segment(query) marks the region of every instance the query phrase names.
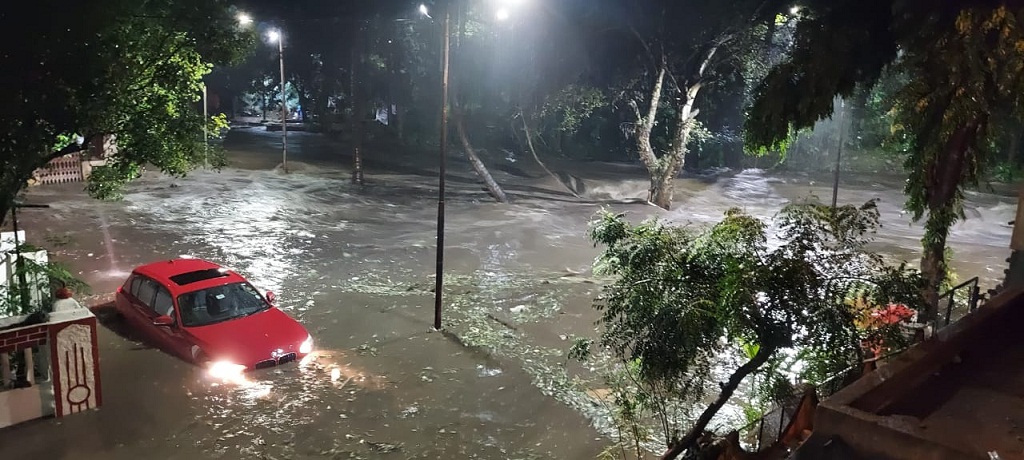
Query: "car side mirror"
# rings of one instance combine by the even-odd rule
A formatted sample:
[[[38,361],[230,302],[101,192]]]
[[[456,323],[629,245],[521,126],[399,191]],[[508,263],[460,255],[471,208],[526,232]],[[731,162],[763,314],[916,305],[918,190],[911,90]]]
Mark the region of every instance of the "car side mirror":
[[[174,320],[171,316],[163,315],[158,317],[153,320],[153,325],[160,327],[168,327],[174,325]]]
[[[276,296],[273,292],[269,291],[266,294],[266,299],[269,303],[273,304],[276,303]]]

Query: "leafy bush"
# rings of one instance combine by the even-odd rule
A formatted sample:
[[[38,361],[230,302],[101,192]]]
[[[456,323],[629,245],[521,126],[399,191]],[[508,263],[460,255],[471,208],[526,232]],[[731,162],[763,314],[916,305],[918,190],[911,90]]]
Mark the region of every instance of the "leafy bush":
[[[793,387],[785,360],[792,355],[811,361],[794,377],[812,382],[864,359],[863,341],[881,334],[898,335],[894,325],[869,329],[858,327],[858,312],[847,301],[856,295],[871,305],[901,304],[915,309],[923,304],[920,275],[904,265],[891,267],[865,248],[878,226],[878,211],[874,200],[859,206],[829,207],[814,203],[793,204],[783,209],[770,224],[777,230],[770,240],[769,224],[735,209],[727,211],[723,220],[709,228],[675,227],[651,220],[632,226],[623,216],[604,212],[591,224],[591,240],[606,247],[595,263],[595,272],[615,276],[595,306],[601,313],[602,334],[596,344],[605,355],[610,355],[630,378],[608,382],[615,391],[627,394],[614,399],[628,421],[653,421],[672,458],[686,451],[693,452],[711,421],[748,377],[758,376],[756,391],[776,399]],[[590,354],[585,343],[574,345],[573,356],[584,358]]]

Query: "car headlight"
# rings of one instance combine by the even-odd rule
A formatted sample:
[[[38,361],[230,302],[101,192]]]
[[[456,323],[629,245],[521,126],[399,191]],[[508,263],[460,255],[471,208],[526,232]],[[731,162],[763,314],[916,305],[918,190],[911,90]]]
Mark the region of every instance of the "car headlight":
[[[299,354],[310,354],[313,350],[313,339],[311,335],[309,335],[306,340],[302,342],[299,348]]]
[[[244,372],[246,368],[244,365],[237,364],[227,361],[218,361],[209,365],[208,370],[208,374],[213,378],[225,381],[237,381],[244,380]]]

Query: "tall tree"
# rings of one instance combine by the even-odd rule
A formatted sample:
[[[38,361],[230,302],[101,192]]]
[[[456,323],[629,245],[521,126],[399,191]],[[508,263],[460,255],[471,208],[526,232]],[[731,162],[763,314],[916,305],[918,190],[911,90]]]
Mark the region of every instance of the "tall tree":
[[[946,245],[951,226],[963,216],[964,188],[977,185],[978,174],[987,159],[992,117],[1004,108],[1018,117],[1024,102],[1024,6],[1011,0],[975,0],[941,3],[900,0],[823,0],[806,2],[790,56],[760,83],[746,123],[745,140],[749,150],[760,151],[782,149],[794,129],[806,128],[831,114],[833,96],[850,96],[859,85],[874,86],[885,69],[905,75],[907,80],[894,97],[894,129],[904,137],[908,150],[907,207],[918,220],[926,214],[921,270],[928,280],[924,293],[931,307],[921,315],[925,320],[936,317],[939,291],[947,276]]]
[[[139,165],[149,163],[169,174],[182,175],[206,159],[202,136],[204,123],[216,130],[224,119],[204,120],[196,105],[201,97],[201,80],[213,64],[234,62],[248,47],[253,36],[238,28],[235,16],[224,0],[152,0],[143,2],[126,0],[102,0],[83,2],[41,0],[22,4],[18,9],[0,11],[0,34],[5,50],[0,55],[0,102],[4,108],[0,113],[0,216],[8,212],[15,197],[35,171],[53,159],[80,149],[79,145],[101,135],[115,134],[119,152],[108,160],[108,166],[93,175],[94,185],[105,179],[117,183],[131,179]],[[96,185],[90,191],[102,194],[114,190]]]
[[[699,95],[735,69],[737,61],[744,61],[764,44],[763,33],[758,34],[759,27],[773,21],[783,3],[772,0],[744,0],[737,2],[645,2],[638,6],[634,1],[618,5],[621,13],[630,20],[622,40],[632,40],[637,44],[638,70],[630,78],[637,83],[628,88],[627,100],[633,119],[632,135],[640,159],[649,173],[651,182],[648,201],[667,210],[672,206],[675,179],[684,168],[687,148],[697,127]],[[659,147],[653,138],[660,124],[664,125],[666,141]]]

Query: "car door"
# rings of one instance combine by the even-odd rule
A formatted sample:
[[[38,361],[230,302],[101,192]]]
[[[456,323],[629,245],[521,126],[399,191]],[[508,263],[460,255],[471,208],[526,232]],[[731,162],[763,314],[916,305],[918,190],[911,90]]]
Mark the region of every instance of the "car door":
[[[177,313],[170,292],[163,286],[159,286],[154,299],[151,312],[152,318],[154,319],[160,316],[166,316],[170,317],[174,320],[174,324],[167,326],[155,326],[156,332],[159,337],[162,349],[167,352],[186,360],[191,360],[191,344],[181,327],[179,315]]]
[[[124,313],[132,328],[140,338],[152,342],[156,342],[155,331],[155,327],[152,323],[151,314],[152,310],[150,306],[153,303],[159,284],[152,280],[140,275],[137,287],[136,289],[133,283],[134,294],[129,298],[130,302],[129,308]]]
[[[117,295],[115,296],[116,310],[129,322],[134,326],[134,309],[132,305],[133,299],[137,298],[140,285],[143,279],[140,275],[132,274],[124,284]]]

